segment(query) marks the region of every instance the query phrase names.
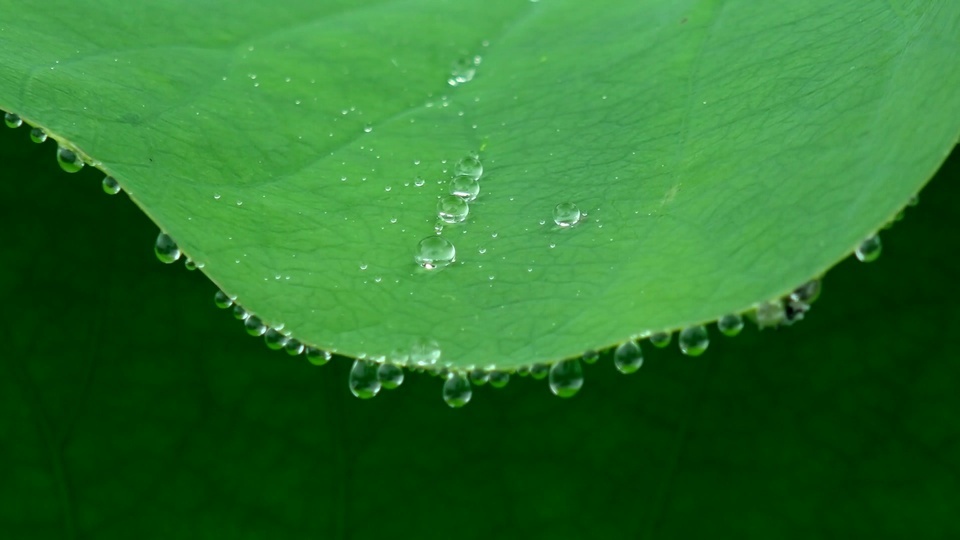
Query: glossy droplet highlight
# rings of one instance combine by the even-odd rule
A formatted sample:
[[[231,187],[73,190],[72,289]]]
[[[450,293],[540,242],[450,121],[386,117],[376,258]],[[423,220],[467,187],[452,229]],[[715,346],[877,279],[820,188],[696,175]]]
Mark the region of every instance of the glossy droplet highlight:
[[[668,332],[655,332],[648,337],[650,343],[656,347],[660,348],[664,348],[668,346],[671,342],[672,338],[672,334]]]
[[[698,325],[683,329],[679,335],[679,343],[680,349],[685,355],[692,356],[698,356],[705,352],[709,344],[709,337],[706,327],[702,325]]]
[[[30,139],[35,143],[41,144],[47,140],[47,133],[43,129],[38,127],[33,127],[30,132]]]
[[[856,258],[863,262],[872,262],[878,259],[881,253],[881,241],[879,235],[873,235],[866,239],[859,245],[855,251]]]
[[[480,191],[480,185],[477,179],[469,176],[461,175],[453,178],[450,182],[449,186],[450,194],[460,198],[467,202],[470,202],[476,199]]]
[[[272,350],[280,350],[284,348],[289,338],[279,331],[270,327],[264,334],[264,339],[268,348]]]
[[[246,320],[249,316],[249,314],[243,307],[238,304],[234,305],[232,310],[234,318],[238,320]]]
[[[460,160],[454,167],[454,174],[457,176],[467,176],[475,179],[479,179],[483,172],[483,166],[481,162],[477,157],[471,156],[467,156]]]
[[[6,125],[10,128],[19,128],[22,124],[22,120],[17,114],[9,113],[5,113],[4,120]]]
[[[425,238],[418,243],[417,249],[414,257],[417,264],[426,269],[431,270],[444,267],[455,261],[456,251],[454,245],[444,237],[435,235]]]
[[[559,203],[554,209],[553,214],[554,222],[561,227],[571,227],[577,224],[580,220],[582,216],[581,212],[576,204],[569,202]]]
[[[574,396],[581,388],[583,384],[583,371],[580,359],[576,358],[559,362],[551,367],[549,373],[549,386],[552,392],[559,397],[568,398]]]
[[[333,356],[328,352],[314,347],[305,347],[304,352],[306,359],[313,365],[318,366],[322,366],[328,363]]]
[[[402,367],[392,364],[381,364],[378,368],[378,378],[383,388],[388,389],[394,389],[400,386],[404,380],[404,373]]]
[[[614,364],[617,370],[625,374],[630,374],[639,370],[643,362],[642,350],[637,342],[632,339],[618,346],[614,353]]]
[[[469,206],[466,200],[454,195],[446,195],[439,198],[437,205],[437,212],[438,216],[443,222],[452,224],[463,222],[469,214]]]
[[[723,315],[717,322],[717,327],[720,332],[725,335],[731,337],[738,335],[744,327],[744,322],[741,315],[734,313],[733,314]]]
[[[74,151],[64,147],[59,147],[56,154],[57,160],[60,166],[65,172],[72,173],[78,172],[84,167],[84,163]]]
[[[110,195],[115,195],[121,191],[121,188],[117,181],[111,176],[106,176],[102,181],[102,187],[104,192]]]
[[[510,374],[504,371],[494,371],[489,373],[488,381],[491,386],[495,388],[504,388],[508,383],[510,379]]]
[[[257,337],[264,335],[267,330],[267,326],[263,323],[259,317],[251,315],[244,320],[244,327],[247,333],[252,336]]]
[[[181,255],[180,249],[170,236],[161,232],[158,236],[155,245],[155,254],[160,261],[167,264],[173,263],[179,259]]]
[[[455,373],[450,373],[444,382],[442,390],[442,396],[447,405],[453,408],[458,408],[467,404],[470,400],[472,396],[472,388],[469,379],[465,374]]]
[[[303,344],[299,341],[290,337],[285,345],[284,349],[289,355],[294,356],[300,355],[304,352],[305,348]]]
[[[222,291],[218,290],[214,295],[214,302],[217,307],[222,309],[226,309],[231,307],[234,303],[234,299],[230,297]]]
[[[463,84],[472,80],[476,73],[476,69],[480,62],[480,56],[462,58],[453,65],[448,82],[449,86],[456,86]]]
[[[378,374],[378,365],[375,363],[357,359],[354,363],[349,373],[348,384],[350,390],[354,396],[363,399],[368,399],[376,396],[379,392],[382,386]]]

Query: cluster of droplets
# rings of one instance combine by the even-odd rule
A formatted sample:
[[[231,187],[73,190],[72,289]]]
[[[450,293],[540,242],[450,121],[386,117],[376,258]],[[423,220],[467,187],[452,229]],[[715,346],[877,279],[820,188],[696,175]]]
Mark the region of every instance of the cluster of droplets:
[[[470,204],[480,195],[480,179],[483,173],[483,166],[478,156],[471,155],[463,158],[454,166],[454,175],[447,183],[448,192],[440,196],[437,202],[437,219],[436,234],[425,238],[418,243],[414,256],[415,262],[424,269],[433,270],[447,266],[456,261],[456,248],[450,240],[442,236],[443,226],[461,223],[466,220],[470,212]]]

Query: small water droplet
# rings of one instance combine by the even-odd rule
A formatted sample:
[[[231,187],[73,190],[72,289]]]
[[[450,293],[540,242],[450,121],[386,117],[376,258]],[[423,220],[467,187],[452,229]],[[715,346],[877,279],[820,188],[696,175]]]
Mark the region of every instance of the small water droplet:
[[[392,364],[381,364],[378,368],[378,378],[383,388],[388,389],[394,389],[400,386],[404,380],[404,373],[402,367]]]
[[[257,337],[264,335],[267,330],[267,326],[263,323],[259,317],[252,315],[245,319],[244,326],[247,333],[252,336]]]
[[[434,366],[439,360],[441,356],[441,350],[439,345],[435,340],[427,338],[423,338],[415,341],[411,347],[409,355],[410,360],[415,366],[422,367]]]
[[[797,288],[790,294],[790,299],[795,302],[801,302],[807,304],[811,304],[816,301],[820,294],[822,289],[822,283],[820,279],[813,279]]]
[[[304,350],[305,357],[313,366],[322,366],[328,363],[332,357],[332,354],[327,351],[321,350],[317,348],[308,346]]]
[[[639,370],[643,362],[643,357],[640,345],[635,340],[629,340],[618,346],[614,353],[614,365],[621,373],[630,374]]]
[[[458,373],[450,373],[447,377],[443,385],[442,392],[442,396],[445,402],[452,408],[458,408],[464,406],[471,400],[472,394],[472,388],[469,380],[466,374]]]
[[[705,352],[709,344],[709,337],[706,327],[702,325],[698,325],[683,329],[680,333],[678,340],[681,352],[689,356],[698,356]]]
[[[663,331],[661,332],[656,332],[650,335],[649,338],[650,343],[656,347],[660,348],[664,348],[668,346],[671,342],[672,338],[672,333]]]
[[[469,204],[463,199],[454,195],[441,196],[438,201],[437,206],[438,217],[445,223],[459,223],[465,220],[469,212]]]
[[[919,197],[916,193],[915,195],[911,196],[907,203],[907,206],[914,207],[918,205],[919,203]]]
[[[463,84],[472,80],[476,73],[476,66],[479,65],[481,57],[476,56],[472,57],[465,57],[458,60],[453,66],[451,71],[451,75],[448,79],[449,86],[456,86]]]
[[[288,354],[292,356],[296,356],[302,354],[305,348],[303,344],[299,341],[295,339],[291,338],[287,340],[284,349]]]
[[[369,124],[368,124],[364,126],[363,130],[365,133],[369,133],[373,131],[373,126]]]
[[[285,347],[289,338],[278,330],[273,328],[265,330],[264,339],[267,347],[272,350],[279,350]]]
[[[35,143],[42,143],[46,141],[48,137],[46,132],[42,128],[38,127],[33,127],[30,132],[30,136],[31,140]]]
[[[415,178],[414,185],[417,187],[421,187],[425,185],[425,180],[419,176]]]
[[[379,392],[382,386],[378,374],[378,365],[373,362],[357,359],[354,363],[349,373],[348,384],[350,391],[357,397],[361,399],[369,399],[375,397]]]
[[[589,350],[584,352],[582,356],[582,360],[587,364],[595,364],[599,359],[599,355],[598,351],[594,350]]]
[[[549,385],[552,392],[559,397],[568,398],[576,394],[581,388],[584,382],[582,365],[578,358],[574,358],[556,363],[550,368],[549,375]]]
[[[489,381],[490,373],[484,370],[479,369],[475,369],[470,372],[469,376],[474,385],[480,386],[484,385]]]
[[[504,388],[508,383],[510,379],[510,374],[505,371],[493,371],[489,372],[488,381],[491,386],[495,388]]]
[[[180,249],[170,236],[161,232],[158,236],[155,245],[155,253],[157,257],[161,262],[169,264],[178,260],[181,255]]]
[[[719,331],[726,336],[733,337],[739,334],[744,327],[744,322],[742,316],[736,313],[732,313],[721,317],[717,322],[717,326]]]
[[[450,194],[463,199],[468,202],[475,200],[480,192],[480,185],[477,179],[470,176],[461,175],[455,177],[450,181],[449,188]]]
[[[235,319],[241,320],[245,320],[249,317],[249,313],[243,307],[236,303],[233,307],[233,315]]]
[[[78,172],[80,170],[84,167],[84,163],[75,152],[62,146],[58,148],[56,156],[60,166],[65,172],[72,173]]]
[[[554,209],[553,214],[554,222],[559,226],[564,228],[576,225],[580,220],[582,215],[580,210],[576,204],[569,202],[559,203]]]
[[[362,270],[366,270],[368,267],[369,266],[365,263],[360,263],[359,268],[362,272]]]
[[[456,253],[454,245],[444,237],[435,235],[425,238],[418,243],[417,249],[415,255],[415,260],[417,264],[426,269],[430,270],[444,267],[455,261],[455,257]]]
[[[10,128],[17,128],[21,126],[23,122],[21,118],[17,115],[12,113],[6,112],[4,118],[5,124]]]
[[[196,262],[191,259],[192,258],[186,257],[184,263],[186,270],[191,271],[192,271],[196,270],[199,266]]]
[[[547,377],[550,370],[550,366],[546,364],[538,363],[531,366],[529,372],[531,377],[536,380],[541,380]]]
[[[783,323],[786,318],[786,312],[783,303],[780,299],[774,300],[762,303],[756,306],[755,311],[753,315],[759,328],[776,327]]]
[[[880,256],[881,250],[881,241],[879,235],[875,234],[867,238],[859,245],[855,251],[856,258],[863,262],[873,262]]]
[[[102,187],[104,192],[110,195],[114,195],[118,194],[121,190],[119,183],[111,176],[106,176],[102,181]]]
[[[234,299],[229,296],[222,291],[218,290],[214,295],[214,302],[217,307],[221,309],[227,309],[234,305]]]
[[[475,179],[479,179],[483,172],[483,166],[480,160],[474,156],[466,156],[457,163],[454,168],[454,176],[467,176]]]

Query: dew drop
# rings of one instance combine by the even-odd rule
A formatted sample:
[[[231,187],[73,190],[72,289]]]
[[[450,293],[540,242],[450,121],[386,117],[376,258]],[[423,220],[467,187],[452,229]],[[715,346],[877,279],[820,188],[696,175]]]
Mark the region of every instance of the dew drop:
[[[161,232],[158,236],[155,245],[155,253],[157,257],[161,262],[169,264],[178,260],[181,255],[180,249],[170,236]]]
[[[621,373],[630,374],[639,370],[643,362],[642,350],[637,342],[633,340],[629,340],[618,346],[614,353],[614,365]]]
[[[264,339],[268,348],[272,350],[280,350],[285,347],[289,338],[279,331],[273,328],[267,329],[264,334]]]
[[[404,380],[404,373],[402,367],[392,364],[381,364],[378,368],[378,378],[383,388],[388,389],[394,389],[400,386]]]
[[[195,271],[199,266],[196,262],[191,259],[192,258],[186,257],[184,263],[184,265],[187,271]]]
[[[441,350],[439,345],[434,339],[424,338],[415,341],[411,347],[409,357],[411,362],[415,365],[421,367],[426,367],[435,365],[439,360],[441,356]]]
[[[720,332],[726,336],[733,337],[739,334],[744,327],[744,322],[742,316],[736,313],[732,313],[721,317],[717,322],[717,327]]]
[[[508,383],[510,378],[510,374],[505,371],[494,371],[489,373],[488,381],[491,386],[495,388],[504,388]]]
[[[476,73],[476,67],[479,63],[479,56],[475,57],[469,57],[461,59],[455,63],[451,71],[451,75],[448,79],[449,86],[456,86],[463,84],[472,80]]]
[[[483,172],[483,165],[477,157],[471,156],[466,156],[457,163],[454,168],[454,176],[467,176],[475,179],[479,179]]]
[[[469,212],[469,205],[464,199],[454,195],[441,196],[438,201],[437,206],[438,217],[445,223],[459,223],[465,220]]]
[[[582,356],[582,360],[587,364],[595,364],[599,359],[599,353],[595,350],[589,350],[584,352]]]
[[[822,282],[818,279],[814,279],[795,289],[790,296],[790,300],[796,302],[801,302],[805,304],[811,304],[816,301],[820,294],[822,287]]]
[[[264,335],[267,330],[267,326],[263,323],[259,317],[251,315],[246,318],[244,322],[244,326],[247,333],[252,336],[257,337]]]
[[[778,299],[762,303],[756,306],[754,314],[758,328],[776,327],[786,320],[786,312],[782,301]]]
[[[709,344],[709,339],[706,327],[702,325],[698,325],[683,329],[680,333],[678,338],[680,349],[683,353],[689,356],[698,356],[705,352]]]
[[[472,388],[469,380],[466,374],[458,373],[450,373],[444,382],[442,390],[442,396],[445,402],[452,408],[458,408],[462,407],[468,403],[472,396]]]
[[[576,204],[569,202],[559,203],[554,209],[553,214],[554,222],[559,226],[564,228],[574,226],[580,221],[582,215]]]
[[[455,261],[455,257],[456,253],[454,245],[447,239],[443,237],[434,235],[421,240],[418,244],[416,252],[414,257],[417,264],[426,269],[431,270],[444,267]]]
[[[84,167],[84,163],[74,151],[61,146],[58,148],[56,156],[60,166],[65,172],[72,173],[78,172]]]
[[[550,367],[546,364],[539,363],[531,366],[529,372],[531,377],[536,380],[541,380],[547,377],[549,373]]]
[[[369,124],[368,124],[364,126],[363,130],[365,133],[369,133],[373,131],[373,126]]]
[[[222,291],[218,290],[214,295],[214,302],[217,307],[221,309],[227,309],[234,305],[234,299],[229,296]]]
[[[30,139],[35,143],[41,144],[47,140],[47,134],[42,128],[38,127],[33,127],[30,132]]]
[[[873,262],[880,256],[881,250],[881,241],[879,235],[874,234],[866,239],[856,248],[855,253],[856,257],[862,262]]]
[[[357,397],[363,399],[369,399],[375,397],[379,392],[382,386],[378,375],[378,364],[359,359],[354,362],[349,374],[348,383],[351,392]]]
[[[284,349],[289,355],[294,356],[300,355],[304,352],[305,348],[303,344],[298,340],[291,338],[287,340]]]
[[[415,178],[414,185],[417,187],[421,187],[425,185],[425,180],[419,176]]]
[[[117,181],[111,176],[106,176],[102,181],[102,187],[104,192],[110,195],[115,195],[121,191],[121,188]]]
[[[672,334],[669,332],[655,332],[649,336],[650,343],[656,347],[660,348],[664,348],[668,346],[671,342],[672,338]]]
[[[17,115],[12,113],[6,112],[4,118],[5,124],[10,128],[17,128],[21,126],[23,122],[21,118]]]
[[[579,391],[583,384],[583,371],[581,363],[578,358],[574,358],[556,363],[550,368],[549,375],[549,385],[552,392],[559,397],[568,398],[573,396]]]
[[[332,357],[330,352],[321,350],[317,348],[308,346],[304,348],[304,353],[308,362],[315,366],[322,366],[328,363]]]
[[[471,381],[477,386],[481,386],[487,383],[490,377],[490,372],[483,370],[479,369],[475,369],[470,372],[469,376]]]
[[[240,320],[245,320],[249,317],[249,313],[241,306],[238,304],[233,305],[233,315],[235,319]]]
[[[480,186],[478,180],[470,176],[461,175],[453,178],[450,182],[449,186],[450,194],[463,199],[468,202],[475,200],[480,192]]]

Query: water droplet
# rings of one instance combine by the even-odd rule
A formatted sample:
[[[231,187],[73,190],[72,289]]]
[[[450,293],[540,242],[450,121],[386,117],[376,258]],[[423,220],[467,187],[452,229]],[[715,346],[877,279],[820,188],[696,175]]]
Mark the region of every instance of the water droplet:
[[[84,167],[84,163],[77,154],[73,151],[64,147],[59,147],[56,154],[57,160],[60,166],[65,172],[72,173],[78,172],[80,170]]]
[[[555,395],[565,398],[571,397],[579,391],[583,384],[583,371],[580,359],[576,358],[558,362],[551,367],[549,373],[549,385],[551,390]]]
[[[672,334],[669,332],[662,331],[664,332],[656,332],[650,335],[649,338],[650,343],[656,347],[660,348],[664,348],[668,346],[671,342],[672,338]]]
[[[618,346],[614,353],[614,365],[621,373],[628,374],[634,373],[642,367],[643,359],[642,350],[637,342],[633,340],[629,340]]]
[[[369,124],[368,124],[364,126],[363,130],[365,133],[369,133],[373,131],[373,126]]]
[[[459,223],[465,220],[469,212],[469,204],[463,199],[454,195],[441,196],[438,201],[437,206],[438,217],[445,223]]]
[[[599,355],[598,351],[594,350],[589,350],[584,352],[582,356],[582,360],[587,364],[595,364],[599,359]]]
[[[192,258],[186,257],[184,263],[184,265],[187,271],[195,271],[199,266],[196,262],[191,259]]]
[[[247,333],[252,336],[257,337],[264,335],[267,330],[267,326],[263,323],[259,317],[250,314],[244,321],[244,326]]]
[[[510,377],[510,373],[503,371],[491,371],[488,377],[488,381],[491,386],[495,388],[504,388],[508,384]]]
[[[449,86],[456,86],[463,84],[472,80],[476,73],[476,67],[480,62],[479,56],[461,58],[454,64],[451,71],[451,75],[448,79]]]
[[[279,350],[284,348],[288,341],[288,337],[279,331],[273,328],[271,328],[265,331],[264,336],[265,342],[268,348],[272,350]]]
[[[425,180],[419,176],[415,178],[414,185],[417,187],[421,187],[425,185]]]
[[[759,328],[776,327],[785,321],[786,317],[785,307],[780,299],[774,300],[762,303],[756,306],[754,314],[755,321]]]
[[[318,366],[322,366],[329,362],[332,357],[331,353],[312,347],[307,346],[304,351],[307,360],[313,365]]]
[[[916,193],[915,195],[911,196],[907,203],[907,206],[914,207],[918,205],[919,203],[919,197]]]
[[[546,364],[539,363],[531,366],[529,372],[531,377],[536,380],[540,380],[544,379],[549,374],[550,366]]]
[[[450,241],[443,237],[439,236],[431,236],[419,241],[415,255],[415,261],[422,267],[429,270],[444,267],[455,261],[455,247]]]
[[[470,400],[472,396],[472,388],[469,380],[466,374],[458,373],[450,373],[447,377],[443,385],[442,392],[442,396],[445,402],[452,408],[458,408],[467,404]]]
[[[291,338],[287,340],[284,349],[288,354],[292,356],[296,356],[301,354],[305,351],[305,346],[299,341],[295,339]]]
[[[483,172],[483,166],[481,162],[477,157],[471,156],[466,156],[457,163],[454,168],[454,176],[467,176],[475,179],[479,179]]]
[[[214,295],[214,302],[217,307],[221,309],[226,309],[231,307],[234,303],[234,299],[229,296],[222,291],[218,290]]]
[[[570,227],[577,224],[580,220],[582,215],[576,204],[569,202],[559,203],[554,209],[553,214],[554,222],[561,227]]]
[[[721,317],[717,322],[718,330],[723,334],[730,337],[738,335],[742,330],[744,326],[744,322],[742,316],[736,313],[732,313]]]
[[[368,399],[377,395],[381,388],[381,383],[378,377],[378,364],[359,359],[354,362],[349,374],[348,383],[351,392],[357,397],[363,399]]]
[[[120,192],[121,188],[117,181],[111,176],[106,176],[102,181],[102,187],[104,192],[110,195],[114,195]]]
[[[404,380],[404,373],[402,367],[392,364],[381,364],[378,368],[378,378],[383,388],[388,389],[394,389],[400,386]]]
[[[360,263],[359,268],[362,272],[362,270],[366,270],[368,267],[369,266],[365,263]]]
[[[411,347],[409,356],[410,360],[414,365],[422,367],[433,366],[438,362],[441,356],[441,350],[439,345],[434,339],[417,339]]]
[[[481,386],[487,383],[490,377],[490,373],[484,370],[479,369],[475,369],[470,372],[469,376],[471,381],[477,386]]]
[[[46,132],[42,128],[38,127],[33,127],[30,132],[30,136],[31,140],[35,143],[42,143],[46,141],[48,136]]]
[[[680,333],[678,338],[680,349],[683,353],[689,356],[698,356],[705,352],[709,344],[709,339],[706,327],[702,325],[698,325],[683,329]]]
[[[449,188],[451,194],[461,198],[468,202],[475,200],[480,192],[480,186],[478,180],[469,176],[461,175],[455,177],[450,181]]]
[[[178,260],[181,255],[180,249],[170,236],[161,232],[158,236],[155,245],[155,253],[157,257],[161,262],[169,264]]]
[[[527,366],[520,366],[515,370],[515,374],[519,376],[524,377],[528,375],[531,369]]]
[[[859,245],[855,251],[856,258],[863,262],[873,262],[880,256],[881,250],[881,241],[879,235],[875,234],[867,238]]]
[[[21,118],[17,114],[9,113],[5,113],[4,120],[6,124],[9,128],[17,128],[21,126],[23,122]]]
[[[241,320],[245,320],[249,317],[249,313],[241,306],[238,304],[233,305],[233,315],[235,319]]]

